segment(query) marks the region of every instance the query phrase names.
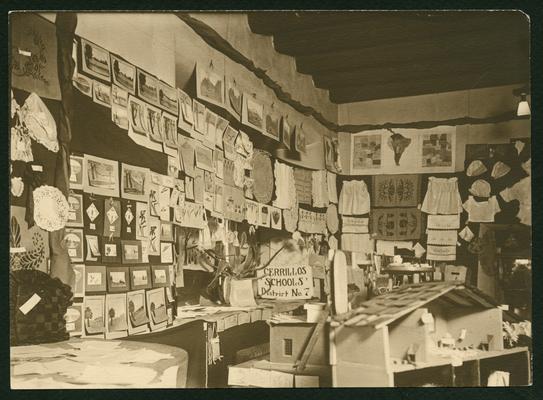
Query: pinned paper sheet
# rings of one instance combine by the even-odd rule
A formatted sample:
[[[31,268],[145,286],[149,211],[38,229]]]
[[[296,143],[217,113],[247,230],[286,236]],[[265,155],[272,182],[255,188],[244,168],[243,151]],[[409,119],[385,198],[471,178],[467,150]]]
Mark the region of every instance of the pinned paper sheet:
[[[19,309],[25,316],[29,312],[41,301],[41,297],[35,293],[34,295],[21,306],[20,305]]]

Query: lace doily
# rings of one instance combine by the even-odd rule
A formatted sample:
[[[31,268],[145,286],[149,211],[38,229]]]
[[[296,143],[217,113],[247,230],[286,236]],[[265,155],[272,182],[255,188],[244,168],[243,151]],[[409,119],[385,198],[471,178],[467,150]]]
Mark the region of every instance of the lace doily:
[[[255,150],[253,157],[253,164],[252,177],[254,181],[253,186],[253,195],[258,202],[265,204],[269,203],[272,199],[274,184],[274,176],[271,159],[269,154],[265,152]]]
[[[24,105],[21,108],[21,117],[28,130],[30,137],[47,148],[49,150],[53,152],[58,152],[59,147],[58,143],[56,122],[48,109],[39,96],[35,93],[31,93],[26,100]]]
[[[37,188],[33,191],[34,207],[34,219],[36,224],[41,228],[47,231],[55,231],[61,229],[65,226],[68,219],[69,207],[67,200],[60,190],[55,187],[45,185]]]

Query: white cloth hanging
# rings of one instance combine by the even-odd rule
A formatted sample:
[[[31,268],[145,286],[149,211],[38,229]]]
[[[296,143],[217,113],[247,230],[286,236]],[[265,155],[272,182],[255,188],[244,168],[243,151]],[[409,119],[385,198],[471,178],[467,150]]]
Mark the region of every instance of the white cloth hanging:
[[[458,214],[462,212],[462,204],[458,188],[457,177],[449,178],[445,178],[429,177],[428,187],[421,209],[424,212],[430,214]]]
[[[370,196],[365,182],[361,180],[360,181],[354,180],[352,181],[345,181],[340,194],[339,203],[339,213],[343,215],[360,215],[369,213],[370,209]]]
[[[318,208],[327,207],[329,203],[328,195],[327,174],[327,170],[321,170],[317,171],[312,171],[312,198],[313,206]]]

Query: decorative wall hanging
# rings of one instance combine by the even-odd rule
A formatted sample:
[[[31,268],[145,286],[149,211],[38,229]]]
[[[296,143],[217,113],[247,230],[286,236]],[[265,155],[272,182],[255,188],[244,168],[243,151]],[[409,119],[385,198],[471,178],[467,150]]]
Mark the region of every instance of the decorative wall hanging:
[[[145,120],[146,126],[150,139],[154,141],[159,143],[163,143],[165,139],[164,133],[162,127],[162,111],[157,107],[153,106],[149,104],[145,104]]]
[[[320,233],[318,234],[326,233],[326,213],[322,213],[314,212],[306,210],[299,208],[298,230],[305,233]]]
[[[326,169],[332,172],[339,173],[342,171],[339,150],[339,142],[338,138],[334,138],[327,136],[323,136],[324,149],[325,157],[325,163]]]
[[[422,204],[421,210],[426,213],[431,214],[458,214],[462,212],[462,205],[460,195],[458,189],[458,182],[457,177],[447,178],[428,177],[428,188]]]
[[[369,218],[342,216],[342,233],[369,233]]]
[[[63,241],[64,243],[71,261],[74,262],[82,262],[84,259],[84,247],[83,230],[81,229],[69,228],[65,229]]]
[[[36,93],[31,93],[27,98],[20,109],[19,116],[21,121],[26,128],[26,131],[31,138],[42,145],[48,150],[56,153],[59,149],[56,122],[50,111],[40,97]]]
[[[452,215],[428,215],[427,220],[427,225],[428,229],[460,229],[460,214],[454,214]]]
[[[517,216],[522,224],[531,226],[532,218],[531,195],[531,177],[529,176],[522,179],[511,187],[507,188],[500,192],[500,196],[507,202],[514,200],[519,200],[519,210]]]
[[[82,71],[94,77],[107,81],[111,81],[110,59],[109,52],[101,47],[83,38],[81,40],[81,51]]]
[[[107,198],[104,201],[104,222],[103,237],[121,237],[121,205],[119,199]]]
[[[68,203],[69,207],[68,218],[66,226],[71,227],[84,227],[83,220],[83,194],[77,194],[72,192],[68,196]]]
[[[339,227],[339,222],[337,208],[334,204],[330,204],[327,209],[326,216],[326,221],[327,227],[330,233],[334,234],[338,231]]]
[[[150,174],[149,169],[130,165],[122,163],[121,197],[124,198],[139,201],[147,201],[149,194]]]
[[[166,82],[159,81],[158,86],[158,104],[161,108],[170,113],[174,115],[178,115],[179,111],[177,93],[176,89],[165,83]]]
[[[159,106],[158,95],[158,88],[159,80],[154,76],[138,68],[137,71],[137,89],[138,87],[137,95],[142,99],[154,105]]]
[[[264,108],[262,104],[256,100],[256,98],[245,93],[243,97],[242,122],[243,124],[248,126],[261,132],[264,130]]]
[[[340,214],[345,215],[360,215],[370,213],[370,196],[365,182],[361,180],[354,180],[352,181],[344,181],[343,184],[339,199],[339,204],[338,209]]]
[[[429,260],[438,261],[452,261],[456,260],[456,246],[442,246],[428,245],[427,248],[426,258]]]
[[[61,96],[58,78],[57,61],[57,48],[56,25],[33,13],[13,13],[10,17],[10,55],[11,85],[16,88],[35,93],[42,97],[60,100]]]
[[[102,83],[97,81],[93,82],[93,90],[92,88],[93,96],[93,101],[96,103],[106,107],[111,107],[111,86]]]
[[[421,214],[419,210],[415,208],[398,208],[394,209],[372,209],[371,213],[372,231],[372,236],[375,239],[390,240],[403,240],[416,239],[420,238],[421,232]]]
[[[128,110],[128,98],[129,92],[115,85],[111,85],[111,116],[112,122],[122,129],[127,130],[129,129]]]
[[[11,206],[10,209],[10,270],[23,269],[36,269],[45,272],[48,270],[49,246],[49,235],[47,231],[41,229],[36,225],[29,228],[25,218],[25,207]]]
[[[416,207],[419,202],[420,180],[420,175],[398,175],[392,176],[388,175],[376,175],[372,177],[373,205],[376,207]]]
[[[468,220],[471,222],[494,222],[494,218],[497,213],[501,211],[500,207],[495,196],[490,197],[488,200],[478,202],[470,195],[466,201],[464,202],[463,207],[468,213]]]
[[[282,117],[281,130],[281,141],[283,144],[287,149],[291,149],[292,136],[293,136],[295,130],[295,126],[291,124],[288,120],[288,117]]]
[[[298,202],[304,204],[311,205],[312,201],[312,171],[304,168],[294,168],[294,178]]]
[[[196,96],[200,99],[221,107],[224,107],[224,77],[218,74],[213,71],[213,66],[212,62],[208,68],[205,67],[199,63],[196,67]]]
[[[131,64],[127,62],[118,56],[110,53],[111,61],[112,82],[130,93],[134,95],[136,94],[136,68]]]
[[[376,174],[413,173],[423,173],[454,172],[455,165],[456,137],[455,127],[444,126],[428,129],[412,129],[378,130],[358,133],[351,135],[351,174],[372,175]]]
[[[34,210],[32,215],[37,226],[47,231],[55,231],[65,227],[69,216],[69,205],[67,200],[59,189],[55,187],[45,185],[37,188],[33,191]]]
[[[427,244],[432,245],[442,245],[455,246],[457,242],[457,230],[427,230]]]
[[[250,176],[254,179],[253,194],[257,201],[264,204],[269,203],[272,199],[274,187],[274,174],[272,166],[272,162],[269,153],[262,151],[255,151],[253,157],[253,169]]]
[[[243,92],[239,86],[235,78],[230,76],[231,77],[226,77],[226,108],[237,120],[241,120],[243,104]]]
[[[122,264],[137,264],[142,262],[142,257],[141,242],[137,240],[135,241],[123,240],[121,241],[122,253]]]

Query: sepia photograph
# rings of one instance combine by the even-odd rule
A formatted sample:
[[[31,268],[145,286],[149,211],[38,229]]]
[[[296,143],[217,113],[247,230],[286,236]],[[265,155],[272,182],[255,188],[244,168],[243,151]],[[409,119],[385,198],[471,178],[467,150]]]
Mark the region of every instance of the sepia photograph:
[[[267,3],[267,9],[160,10],[155,3],[136,10],[54,10],[47,3],[35,10],[7,9],[8,116],[6,240],[9,244],[4,317],[10,336],[3,349],[7,398],[42,398],[42,390],[57,398],[84,397],[192,397],[192,390],[236,398],[240,388],[251,397],[273,397],[269,389],[285,389],[277,397],[397,398],[536,399],[539,382],[536,331],[541,301],[532,266],[537,260],[538,208],[532,209],[532,193],[541,179],[537,159],[532,171],[531,152],[539,145],[537,123],[543,8],[526,4],[413,4],[360,6],[368,9],[291,5],[288,11]]]

